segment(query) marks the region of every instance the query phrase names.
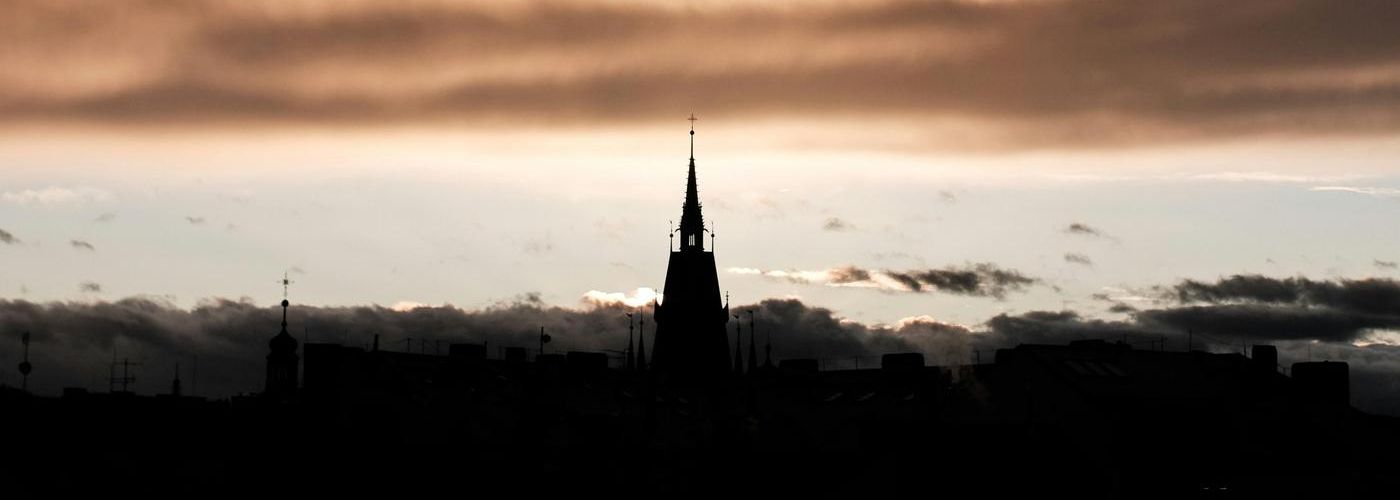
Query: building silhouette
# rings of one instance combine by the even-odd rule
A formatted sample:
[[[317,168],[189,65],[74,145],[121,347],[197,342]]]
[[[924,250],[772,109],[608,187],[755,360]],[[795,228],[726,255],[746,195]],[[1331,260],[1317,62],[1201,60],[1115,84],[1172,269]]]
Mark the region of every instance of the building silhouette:
[[[678,381],[710,381],[732,369],[728,348],[728,336],[726,326],[730,316],[728,304],[722,303],[713,246],[708,251],[704,245],[705,233],[710,232],[713,242],[713,233],[706,229],[699,200],[694,152],[694,131],[693,124],[690,133],[691,147],[686,192],[680,223],[671,237],[680,236],[679,249],[673,248],[670,253],[662,299],[655,307],[655,333],[651,367],[660,374]]]

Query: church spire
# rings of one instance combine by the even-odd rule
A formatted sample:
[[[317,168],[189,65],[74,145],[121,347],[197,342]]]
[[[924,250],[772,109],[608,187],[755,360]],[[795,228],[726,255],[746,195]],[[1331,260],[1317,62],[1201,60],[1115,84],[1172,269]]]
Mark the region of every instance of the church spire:
[[[703,235],[705,231],[703,219],[701,212],[701,205],[698,199],[698,190],[696,176],[696,167],[694,155],[694,121],[698,119],[692,114],[690,118],[691,124],[691,150],[688,173],[687,188],[680,225],[681,241],[681,251],[703,251]]]
[[[719,286],[713,243],[706,249],[702,240],[707,230],[702,217],[697,185],[696,165],[693,152],[694,127],[691,115],[692,124],[690,132],[692,144],[684,206],[678,230],[681,241],[677,249],[670,252],[663,292],[665,300],[654,305],[654,348],[651,354],[651,368],[657,372],[669,374],[665,379],[682,384],[709,382],[719,379],[718,375],[728,373],[735,368],[731,358],[727,325],[730,313]]]

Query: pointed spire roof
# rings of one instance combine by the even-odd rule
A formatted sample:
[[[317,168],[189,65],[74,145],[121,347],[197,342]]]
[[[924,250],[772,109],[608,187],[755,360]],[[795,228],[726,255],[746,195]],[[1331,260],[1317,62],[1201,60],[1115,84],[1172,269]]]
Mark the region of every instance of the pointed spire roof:
[[[697,240],[704,231],[704,223],[701,211],[701,205],[698,199],[698,191],[696,175],[696,166],[694,154],[694,121],[698,119],[693,115],[689,118],[691,122],[690,139],[691,143],[686,196],[679,228],[683,238],[683,248],[686,247],[686,236],[696,236]]]

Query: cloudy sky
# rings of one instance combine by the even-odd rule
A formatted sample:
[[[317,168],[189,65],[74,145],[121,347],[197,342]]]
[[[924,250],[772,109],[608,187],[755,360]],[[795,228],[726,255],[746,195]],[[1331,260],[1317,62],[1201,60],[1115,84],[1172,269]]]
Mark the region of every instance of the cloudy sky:
[[[1400,271],[1400,7],[1388,0],[1099,1],[837,1],[803,2],[507,1],[491,3],[436,1],[6,1],[0,38],[0,297],[14,312],[0,321],[7,339],[72,306],[191,314],[212,303],[268,307],[281,298],[279,277],[291,273],[294,302],[330,308],[452,306],[467,315],[510,305],[581,311],[649,298],[664,279],[667,223],[680,217],[688,143],[686,116],[696,113],[700,197],[716,230],[721,285],[739,305],[783,298],[889,335],[917,320],[977,332],[998,331],[993,319],[1044,320],[1039,314],[1072,312],[1074,324],[1177,331],[1191,312],[1351,313],[1316,330],[1260,331],[1298,323],[1233,323],[1218,336],[1325,343],[1345,352],[1400,343],[1388,312],[1400,301],[1382,292],[1381,309],[1353,308],[1318,290],[1389,290]],[[1293,290],[1288,298],[1242,291],[1240,283]],[[1232,290],[1204,295],[1190,284]]]

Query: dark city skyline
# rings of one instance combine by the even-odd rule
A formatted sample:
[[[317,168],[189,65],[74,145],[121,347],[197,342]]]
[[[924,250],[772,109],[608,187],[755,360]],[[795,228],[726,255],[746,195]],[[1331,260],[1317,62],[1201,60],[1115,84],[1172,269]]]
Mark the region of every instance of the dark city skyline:
[[[1400,442],[1400,76],[1400,4],[1391,1],[825,0],[820,2],[608,0],[365,0],[13,1],[0,22],[0,422],[7,431],[0,490],[19,498],[82,494],[357,496],[497,495],[568,496],[1046,496],[1078,498],[1386,498],[1400,486],[1393,450]]]

